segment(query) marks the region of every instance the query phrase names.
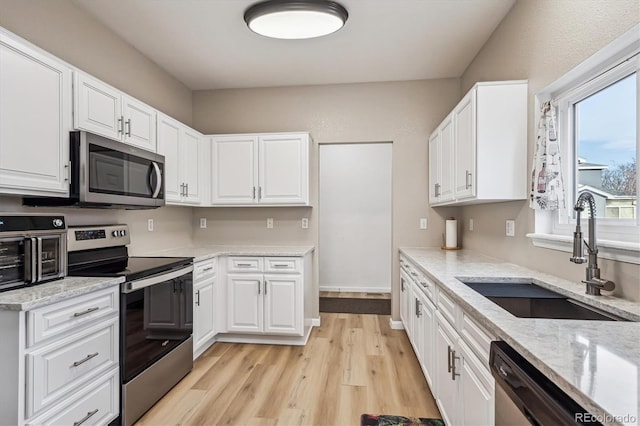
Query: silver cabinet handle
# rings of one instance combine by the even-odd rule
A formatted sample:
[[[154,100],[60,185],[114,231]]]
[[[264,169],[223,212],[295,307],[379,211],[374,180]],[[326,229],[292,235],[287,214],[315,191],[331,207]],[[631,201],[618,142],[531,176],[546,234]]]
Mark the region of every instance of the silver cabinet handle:
[[[470,179],[472,175],[467,169],[465,172],[465,189],[469,189],[472,186],[471,179]]]
[[[189,195],[189,185],[187,182],[185,185],[185,192],[187,193],[184,195],[188,197]]]
[[[259,201],[262,197],[262,189],[261,185],[258,189],[258,199]]]
[[[118,134],[120,134],[124,133],[124,126],[123,121],[124,123],[124,117],[122,116],[120,116],[117,121],[118,123]]]
[[[264,295],[267,295],[267,280],[265,280],[264,283]]]
[[[196,305],[199,306],[200,306],[200,291],[199,289],[196,293],[197,298],[196,299]]]
[[[416,298],[415,301],[415,308],[416,316],[418,319],[422,315],[420,307],[421,305],[420,301]]]
[[[212,266],[208,267],[207,267],[202,270],[205,272],[212,270],[213,270],[214,267]]]
[[[81,365],[95,357],[99,355],[99,352],[98,352],[88,355],[83,359],[79,361],[74,362],[72,365],[73,367],[77,367]]]
[[[404,279],[401,279],[401,291],[404,292],[405,290],[405,283]]]
[[[424,281],[419,281],[420,283],[423,287],[427,287],[428,285],[428,283]]]
[[[99,307],[91,307],[93,308],[89,308],[84,311],[74,313],[73,316],[74,317],[78,317],[89,314],[89,313],[94,312],[100,309]]]
[[[452,369],[451,358],[452,351],[450,345],[448,345],[448,372],[450,373]]]
[[[79,426],[81,425],[97,413],[98,413],[99,409],[95,409],[95,410],[88,412],[86,416],[81,419],[80,420],[73,423],[73,426]]]
[[[441,184],[437,183],[435,185],[435,197],[439,197],[440,195],[440,185]]]
[[[285,264],[274,264],[273,267],[278,268],[285,268],[290,266],[286,264]]]
[[[255,200],[256,196],[256,187],[254,185],[253,189],[252,198],[253,199]]]
[[[131,119],[129,119],[126,121],[127,129],[126,135],[130,137],[131,135]]]
[[[452,380],[455,380],[456,377],[461,375],[458,373],[456,373],[456,369],[455,360],[459,360],[460,358],[455,356],[456,352],[457,351],[453,350],[451,352],[451,365],[452,363],[451,370]]]
[[[412,271],[411,270],[410,274],[415,277],[419,276],[418,275],[416,272]]]
[[[66,181],[70,181],[71,179],[70,175],[71,173],[71,168],[72,164],[69,160],[65,166],[65,176],[66,176],[64,180]]]
[[[239,263],[235,265],[238,267],[251,267],[252,265],[248,263]]]
[[[259,296],[261,293],[261,289],[262,283],[259,279],[258,284],[258,292]]]

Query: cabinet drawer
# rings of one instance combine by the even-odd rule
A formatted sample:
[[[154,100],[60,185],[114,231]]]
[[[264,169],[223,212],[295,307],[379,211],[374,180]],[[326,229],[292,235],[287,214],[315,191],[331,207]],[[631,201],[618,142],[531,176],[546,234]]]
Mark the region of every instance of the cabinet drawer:
[[[462,326],[461,335],[473,352],[484,362],[484,366],[488,369],[489,361],[489,353],[491,340],[497,340],[492,336],[475,320],[465,312],[463,312],[462,321]]]
[[[415,278],[416,282],[424,291],[430,300],[433,301],[434,299],[434,295],[435,283],[430,279],[423,274],[418,272]]]
[[[301,258],[275,257],[268,257],[264,259],[265,265],[264,264],[265,272],[272,273],[299,273],[301,270]]]
[[[115,368],[88,386],[79,391],[50,411],[39,417],[27,421],[26,425],[80,425],[87,426],[99,424],[104,425],[116,418],[119,412],[119,369]]]
[[[205,261],[197,262],[194,266],[194,280],[203,279],[215,275],[216,271],[216,266],[217,258],[206,260]]]
[[[229,257],[227,261],[227,268],[228,272],[262,272],[263,265],[262,264],[262,258],[258,257]]]
[[[92,377],[118,365],[118,319],[115,318],[105,323],[88,329],[81,333],[64,338],[54,344],[46,346],[27,355],[26,363],[27,403],[27,416],[30,416],[58,400],[62,399]]]
[[[115,286],[108,289],[84,295],[30,311],[27,315],[27,346],[30,347],[45,340],[71,330],[80,328],[111,316],[117,316],[119,304],[120,286]]]
[[[452,326],[456,326],[456,305],[446,293],[440,289],[437,293],[437,308],[441,313],[449,322]]]

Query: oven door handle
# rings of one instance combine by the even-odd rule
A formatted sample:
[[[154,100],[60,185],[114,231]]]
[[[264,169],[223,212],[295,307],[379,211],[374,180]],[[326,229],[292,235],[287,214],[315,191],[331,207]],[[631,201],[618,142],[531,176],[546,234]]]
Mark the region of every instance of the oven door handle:
[[[152,198],[157,198],[162,188],[162,174],[160,169],[157,163],[154,161],[152,164],[153,170],[155,174],[157,179],[153,194],[152,193]]]
[[[37,278],[37,259],[36,246],[37,246],[35,237],[28,237],[24,239],[24,257],[25,275],[24,273],[26,283],[35,283]]]
[[[122,292],[125,293],[129,293],[157,284],[180,277],[189,273],[193,272],[193,265],[189,265],[189,266],[168,272],[141,279],[128,282],[124,284]]]

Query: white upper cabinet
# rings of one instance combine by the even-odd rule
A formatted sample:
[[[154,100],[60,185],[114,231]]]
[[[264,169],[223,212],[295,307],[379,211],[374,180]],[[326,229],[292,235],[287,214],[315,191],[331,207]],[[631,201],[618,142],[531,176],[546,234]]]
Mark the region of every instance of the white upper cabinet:
[[[157,152],[165,156],[165,193],[167,204],[200,204],[199,174],[200,164],[199,157],[203,147],[203,138],[200,133],[165,115],[158,113],[157,130],[158,139]]]
[[[211,205],[308,205],[309,201],[309,133],[284,133],[282,134],[257,134],[212,136],[211,148],[212,167],[211,174]]]
[[[88,131],[114,139],[151,151],[156,152],[156,111],[151,107],[123,93],[101,81],[81,72],[76,72],[75,85],[75,100],[74,123],[75,128]]]
[[[0,29],[0,193],[27,195],[45,195],[66,196],[69,191],[68,171],[69,151],[69,133],[72,128],[72,70],[68,65],[25,41]]]
[[[527,82],[523,81],[479,82],[467,93],[441,125],[435,130],[430,139],[430,156],[431,154],[431,141],[436,139],[437,134],[441,134],[441,153],[434,159],[430,159],[429,169],[433,167],[440,173],[450,170],[451,174],[446,177],[441,177],[440,187],[436,189],[433,179],[430,183],[430,204],[435,205],[458,205],[527,199],[526,181],[527,175]],[[444,144],[445,132],[451,137],[451,144]],[[452,148],[451,157],[444,151],[444,146]],[[451,195],[443,189],[450,184]],[[451,133],[446,132],[449,120]]]
[[[453,200],[453,155],[454,151],[453,130],[453,114],[449,114],[447,117],[433,133],[429,141],[429,199],[431,204]]]
[[[256,185],[258,169],[257,159],[258,139],[257,135],[230,135],[226,136],[213,136],[211,144],[211,154],[212,158],[211,165],[211,189],[212,205],[233,205],[252,204],[256,203],[257,190]]]

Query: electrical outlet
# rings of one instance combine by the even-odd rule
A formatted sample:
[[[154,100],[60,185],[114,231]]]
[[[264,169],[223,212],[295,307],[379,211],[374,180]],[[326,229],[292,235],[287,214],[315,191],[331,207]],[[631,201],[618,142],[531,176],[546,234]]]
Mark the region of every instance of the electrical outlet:
[[[274,225],[273,222],[273,218],[267,218],[267,229],[272,229]]]
[[[302,229],[308,229],[309,225],[309,219],[307,218],[302,218],[301,223]]]
[[[469,223],[468,228],[469,231],[474,231],[474,221],[473,219],[469,219]]]
[[[426,230],[427,228],[427,218],[420,218],[419,224],[419,228],[422,230]]]
[[[200,218],[200,228],[204,229],[207,228],[207,219],[205,218]]]
[[[506,220],[506,236],[514,237],[515,235],[515,220]]]
[[[150,232],[154,231],[154,220],[152,219],[148,219],[148,231]]]

